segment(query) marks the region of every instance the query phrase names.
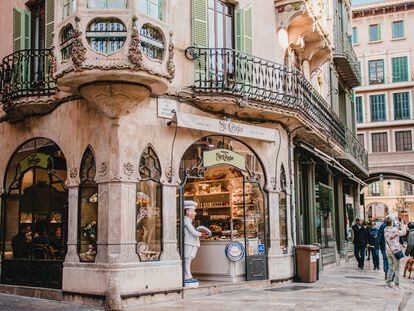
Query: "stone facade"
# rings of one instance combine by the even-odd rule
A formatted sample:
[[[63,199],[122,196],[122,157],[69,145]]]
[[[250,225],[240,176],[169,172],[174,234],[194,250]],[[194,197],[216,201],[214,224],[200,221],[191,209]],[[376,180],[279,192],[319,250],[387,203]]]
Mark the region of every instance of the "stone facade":
[[[177,206],[182,198],[177,194],[182,181],[179,175],[183,154],[196,142],[205,137],[218,134],[214,130],[180,127],[176,119],[183,114],[274,130],[276,136],[269,141],[235,133],[231,136],[244,144],[257,155],[264,170],[264,194],[268,216],[267,237],[267,279],[277,281],[290,279],[294,277],[293,246],[297,244],[321,242],[314,216],[317,212],[315,184],[321,182],[316,175],[319,167],[326,169],[328,178],[325,184],[332,189],[326,228],[330,233],[329,247],[334,253],[324,255],[324,260],[338,262],[338,253],[344,253],[345,227],[345,193],[354,199],[354,209],[358,208],[358,186],[368,170],[361,154],[355,151],[354,123],[350,87],[331,61],[335,40],[333,18],[338,1],[291,1],[253,0],[227,1],[237,10],[244,10],[244,21],[247,26],[251,13],[250,35],[253,58],[245,51],[233,51],[234,63],[247,61],[242,82],[237,69],[226,72],[228,85],[224,88],[218,81],[196,82],[204,57],[214,57],[206,47],[194,47],[191,29],[196,9],[208,4],[202,0],[188,0],[162,1],[160,21],[137,9],[135,1],[128,0],[124,9],[95,9],[87,7],[88,1],[76,0],[72,15],[64,16],[62,3],[55,0],[53,45],[49,53],[46,79],[51,79],[50,91],[33,95],[34,84],[24,93],[3,93],[0,129],[0,176],[7,176],[9,162],[16,150],[26,142],[39,137],[50,139],[60,148],[66,161],[67,221],[67,251],[63,266],[61,291],[72,297],[92,297],[98,301],[107,296],[108,304],[130,306],[165,299],[176,299],[182,289],[182,262],[177,243]],[[162,188],[162,252],[159,261],[141,261],[136,251],[136,227],[137,185],[142,179],[140,172],[140,158],[145,148],[150,145],[156,153],[161,169],[160,183]],[[81,262],[78,252],[79,234],[80,171],[82,156],[88,146],[93,150],[96,167],[94,181],[98,186],[97,254],[94,262]],[[125,39],[119,50],[108,55],[95,50],[88,36],[96,35],[88,28],[96,19],[111,20],[115,17],[125,26],[116,34]],[[286,246],[282,247],[279,203],[282,191],[286,196]],[[66,59],[63,51],[62,32],[70,24],[73,29],[69,37],[72,47]],[[0,55],[4,57],[12,52],[12,30],[4,35]],[[9,2],[0,5],[6,16],[0,23],[5,28],[10,27],[13,11]],[[158,109],[167,101],[175,107],[172,118],[160,118]],[[150,58],[145,52],[145,43],[163,49],[161,59]],[[1,184],[3,212],[7,205],[9,179]],[[13,7],[25,11],[30,9],[21,1],[13,1]],[[151,24],[151,39],[142,30],[146,24]],[[346,17],[349,12],[349,2],[340,3]],[[2,86],[4,90],[16,81],[4,79]],[[3,66],[3,73],[18,74]],[[282,166],[286,175],[282,179]]]

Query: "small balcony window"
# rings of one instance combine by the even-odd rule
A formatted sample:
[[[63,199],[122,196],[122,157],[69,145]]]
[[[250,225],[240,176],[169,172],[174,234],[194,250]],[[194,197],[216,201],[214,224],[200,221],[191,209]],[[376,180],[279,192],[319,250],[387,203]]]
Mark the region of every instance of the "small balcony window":
[[[126,28],[124,24],[118,20],[111,19],[109,20],[96,20],[90,24],[86,33],[86,37],[88,42],[92,49],[100,53],[107,55],[113,54],[123,47],[127,35]]]
[[[76,0],[64,0],[63,5],[63,19],[64,19],[70,16],[75,12],[76,8]]]
[[[163,36],[160,30],[154,27],[149,24],[142,25],[140,32],[142,49],[147,56],[152,59],[162,60],[164,55],[165,47]]]
[[[136,7],[137,7],[139,11],[152,17],[156,19],[162,20],[162,0],[136,0]]]
[[[69,25],[63,28],[61,33],[60,40],[60,47],[62,58],[62,60],[66,60],[70,58],[71,50],[72,52],[73,34],[74,30],[72,26],[73,25]]]
[[[126,8],[126,0],[89,0],[88,3],[88,8],[95,9],[119,9]]]

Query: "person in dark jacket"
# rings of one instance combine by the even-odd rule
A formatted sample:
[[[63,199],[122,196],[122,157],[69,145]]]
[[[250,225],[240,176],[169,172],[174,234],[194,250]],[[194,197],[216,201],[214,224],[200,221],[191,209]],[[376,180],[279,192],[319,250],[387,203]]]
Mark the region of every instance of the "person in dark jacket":
[[[366,229],[363,224],[364,223],[363,219],[356,218],[356,223],[352,228],[352,229],[354,233],[354,253],[355,257],[358,262],[358,268],[362,270],[364,269],[365,250],[367,245],[368,239],[368,233]]]
[[[414,222],[410,222],[408,223],[408,227],[407,244],[407,248],[404,255],[414,257]]]
[[[374,267],[374,270],[379,270],[379,244],[378,233],[379,231],[377,227],[376,229],[376,225],[375,221],[372,221],[370,228],[368,230],[368,248],[372,256],[373,263]]]
[[[385,274],[385,278],[387,277],[388,269],[389,268],[388,261],[386,254],[385,245],[384,230],[386,226],[385,221],[381,224],[381,225],[378,231],[378,240],[379,246],[383,260],[383,270]]]

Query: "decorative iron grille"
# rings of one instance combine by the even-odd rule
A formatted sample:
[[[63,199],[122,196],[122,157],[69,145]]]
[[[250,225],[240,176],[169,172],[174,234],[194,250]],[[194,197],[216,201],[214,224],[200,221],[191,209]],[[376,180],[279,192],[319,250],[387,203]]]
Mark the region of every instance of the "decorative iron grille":
[[[51,49],[40,49],[36,50],[21,50],[7,56],[3,60],[1,64],[0,80],[1,100],[6,101],[24,96],[43,96],[50,95],[55,92],[55,81],[52,75],[52,65],[48,62],[53,56]]]
[[[360,142],[353,134],[349,129],[346,129],[346,145],[345,150],[351,154],[364,168],[368,170],[368,152]]]
[[[341,145],[345,147],[345,127],[328,104],[299,70],[292,68],[257,57],[238,52],[232,49],[220,48],[205,48],[191,47],[186,50],[187,57],[195,59],[195,83],[193,87],[194,91],[201,94],[224,93],[238,96],[273,106],[277,106],[294,111],[307,121],[315,125],[327,135],[333,138]]]

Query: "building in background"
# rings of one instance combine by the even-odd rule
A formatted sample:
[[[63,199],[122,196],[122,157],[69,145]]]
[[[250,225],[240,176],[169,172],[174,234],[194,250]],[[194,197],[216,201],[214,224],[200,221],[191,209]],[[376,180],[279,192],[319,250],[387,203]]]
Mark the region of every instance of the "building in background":
[[[196,0],[64,0],[2,1],[1,73],[0,172],[2,177],[1,190],[1,283],[17,287],[56,288],[67,298],[100,304],[106,296],[127,306],[183,297],[183,201],[191,199],[198,202],[196,225],[209,226],[214,236],[202,240],[198,255],[192,266],[193,274],[202,281],[236,282],[255,280],[285,280],[294,277],[293,245],[319,243],[322,248],[321,266],[338,263],[347,250],[347,230],[359,214],[359,192],[368,174],[367,153],[355,136],[355,117],[351,89],[359,84],[357,60],[349,39],[350,1]],[[226,250],[238,248],[242,256],[240,261]]]
[[[383,218],[386,212],[394,215],[413,220],[414,206],[413,194],[414,172],[414,154],[413,147],[414,125],[413,105],[414,93],[414,36],[411,31],[414,26],[414,1],[386,1],[388,2],[356,6],[352,8],[352,42],[358,57],[361,74],[361,86],[355,89],[355,104],[358,135],[359,141],[363,144],[370,154],[369,158],[370,178],[366,180],[369,185],[364,191],[366,218],[377,217]]]

